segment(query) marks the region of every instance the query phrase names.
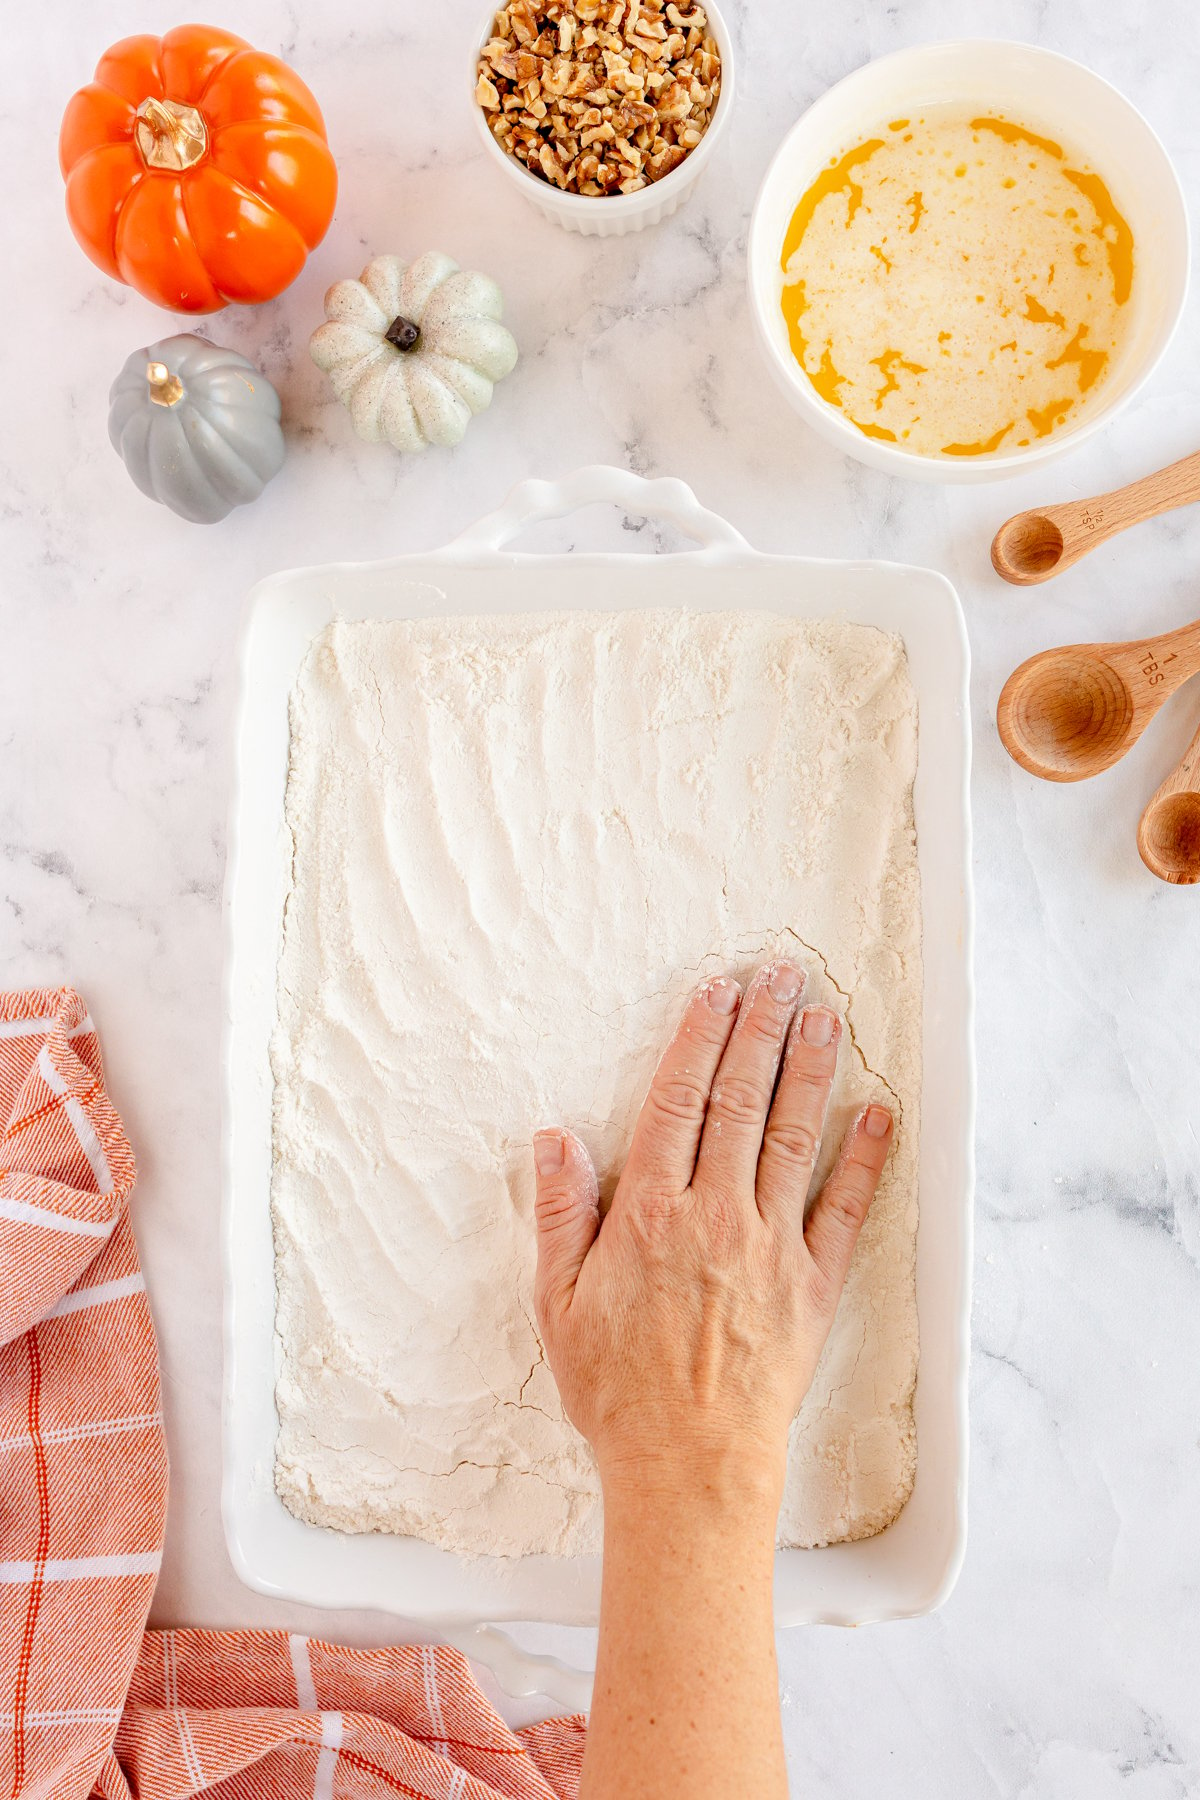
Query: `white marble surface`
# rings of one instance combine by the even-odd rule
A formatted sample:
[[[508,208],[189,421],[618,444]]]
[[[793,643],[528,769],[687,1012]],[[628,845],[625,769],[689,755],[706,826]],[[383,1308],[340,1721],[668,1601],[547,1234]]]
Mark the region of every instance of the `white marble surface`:
[[[926,561],[948,572],[964,598],[974,649],[980,1104],[970,1543],[959,1589],[937,1617],[849,1634],[813,1629],[780,1639],[789,1751],[798,1794],[1161,1800],[1200,1792],[1200,1162],[1197,1141],[1200,893],[1168,890],[1144,872],[1133,843],[1139,809],[1195,727],[1200,698],[1186,690],[1121,767],[1078,789],[1035,784],[1006,759],[993,732],[994,699],[1011,666],[1044,644],[1162,629],[1200,611],[1198,516],[1174,515],[1126,536],[1054,585],[1021,594],[991,576],[986,545],[1001,517],[1036,500],[1097,491],[1195,447],[1200,429],[1197,306],[1149,390],[1117,427],[1038,480],[960,491],[893,483],[831,453],[780,402],[751,339],[742,275],[747,212],[767,159],[787,125],[825,85],[873,54],[968,30],[1037,40],[1088,60],[1148,112],[1193,191],[1200,176],[1195,80],[1200,37],[1191,0],[1007,0],[797,8],[782,0],[724,0],[741,51],[739,107],[728,146],[682,215],[646,235],[605,243],[568,236],[535,216],[484,166],[460,92],[476,0],[226,4],[222,21],[293,59],[321,99],[342,170],[342,197],[331,233],[293,289],[271,307],[216,316],[203,329],[259,358],[285,395],[290,461],[260,503],[212,529],[187,526],[138,495],[106,442],[106,389],[129,351],[172,328],[170,319],[93,272],[67,234],[53,149],[58,108],[108,40],[179,16],[162,2],[13,8],[0,73],[9,252],[0,484],[0,939],[5,983],[76,982],[100,1019],[112,1085],[142,1165],[135,1215],[161,1335],[173,1472],[169,1540],[155,1617],[162,1622],[306,1622],[240,1588],[226,1558],[219,1518],[218,1074],[220,919],[235,631],[241,597],[256,578],[281,566],[436,546],[498,502],[514,479],[602,459],[680,475],[763,549]],[[326,284],[375,252],[433,245],[501,278],[523,362],[458,453],[412,461],[356,442],[303,350]],[[601,514],[537,533],[540,544],[653,549],[656,535]],[[338,1620],[346,1633],[386,1637],[393,1622]]]

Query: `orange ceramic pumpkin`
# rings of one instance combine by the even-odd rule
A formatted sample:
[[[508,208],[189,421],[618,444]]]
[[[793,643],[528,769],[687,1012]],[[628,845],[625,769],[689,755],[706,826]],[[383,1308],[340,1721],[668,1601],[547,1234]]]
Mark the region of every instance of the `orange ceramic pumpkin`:
[[[217,28],[190,25],[163,36],[132,36],[109,48],[98,64],[94,81],[73,95],[62,122],[60,152],[69,220],[80,245],[100,268],[164,307],[193,314],[215,311],[230,302],[251,303],[272,299],[293,280],[327,229],[335,205],[337,178],[320,111],[308,88],[282,61]]]

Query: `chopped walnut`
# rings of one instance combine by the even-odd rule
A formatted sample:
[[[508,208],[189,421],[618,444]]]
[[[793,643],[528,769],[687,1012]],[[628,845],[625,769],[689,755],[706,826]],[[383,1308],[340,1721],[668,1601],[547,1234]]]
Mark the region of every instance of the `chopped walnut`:
[[[562,190],[595,197],[636,192],[671,172],[702,141],[722,91],[720,55],[701,4],[686,10],[675,0],[512,0],[495,14],[493,34],[480,51],[476,98],[498,143],[535,175]]]

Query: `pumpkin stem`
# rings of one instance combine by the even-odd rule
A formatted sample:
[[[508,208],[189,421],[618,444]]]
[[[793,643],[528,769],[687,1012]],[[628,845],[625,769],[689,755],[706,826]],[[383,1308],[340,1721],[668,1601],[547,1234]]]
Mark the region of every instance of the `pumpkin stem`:
[[[179,377],[171,372],[166,364],[158,361],[150,361],[145,368],[150,398],[154,403],[167,407],[176,405],[184,397],[184,387]]]
[[[410,352],[419,346],[421,336],[420,329],[414,322],[402,315],[398,315],[392,322],[384,335],[387,341],[401,352]]]
[[[208,133],[204,117],[196,107],[180,102],[149,97],[142,101],[137,110],[134,138],[143,159],[148,168],[178,172],[188,170],[207,153]]]

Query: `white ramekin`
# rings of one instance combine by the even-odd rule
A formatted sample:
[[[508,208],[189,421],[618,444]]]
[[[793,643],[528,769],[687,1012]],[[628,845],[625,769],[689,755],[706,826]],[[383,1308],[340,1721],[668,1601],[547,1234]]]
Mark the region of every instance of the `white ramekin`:
[[[728,127],[734,98],[734,67],[731,37],[716,7],[708,0],[701,0],[721,56],[721,92],[710,123],[698,146],[668,175],[634,194],[599,197],[567,193],[529,172],[519,160],[502,149],[487,124],[488,116],[475,100],[479,52],[491,35],[497,5],[489,6],[482,34],[472,42],[468,94],[476,125],[491,158],[547,218],[584,235],[619,236],[656,224],[676,211],[692,189]]]
[[[881,58],[856,70],[821,96],[788,133],[769,168],[755,204],[749,238],[748,266],[751,307],[769,365],[790,401],[812,426],[847,454],[889,473],[939,483],[977,482],[1015,474],[1062,455],[1104,426],[1137,392],[1165,353],[1185,305],[1189,268],[1189,227],[1180,181],[1161,142],[1134,106],[1102,78],[1065,56],[1015,41],[966,40],[913,47]],[[1026,450],[961,459],[924,456],[865,436],[817,393],[791,352],[781,306],[780,250],[794,206],[823,166],[883,121],[917,108],[947,102],[993,109],[1061,138],[1103,176],[1134,234],[1135,275],[1130,330],[1120,361],[1080,421]]]

